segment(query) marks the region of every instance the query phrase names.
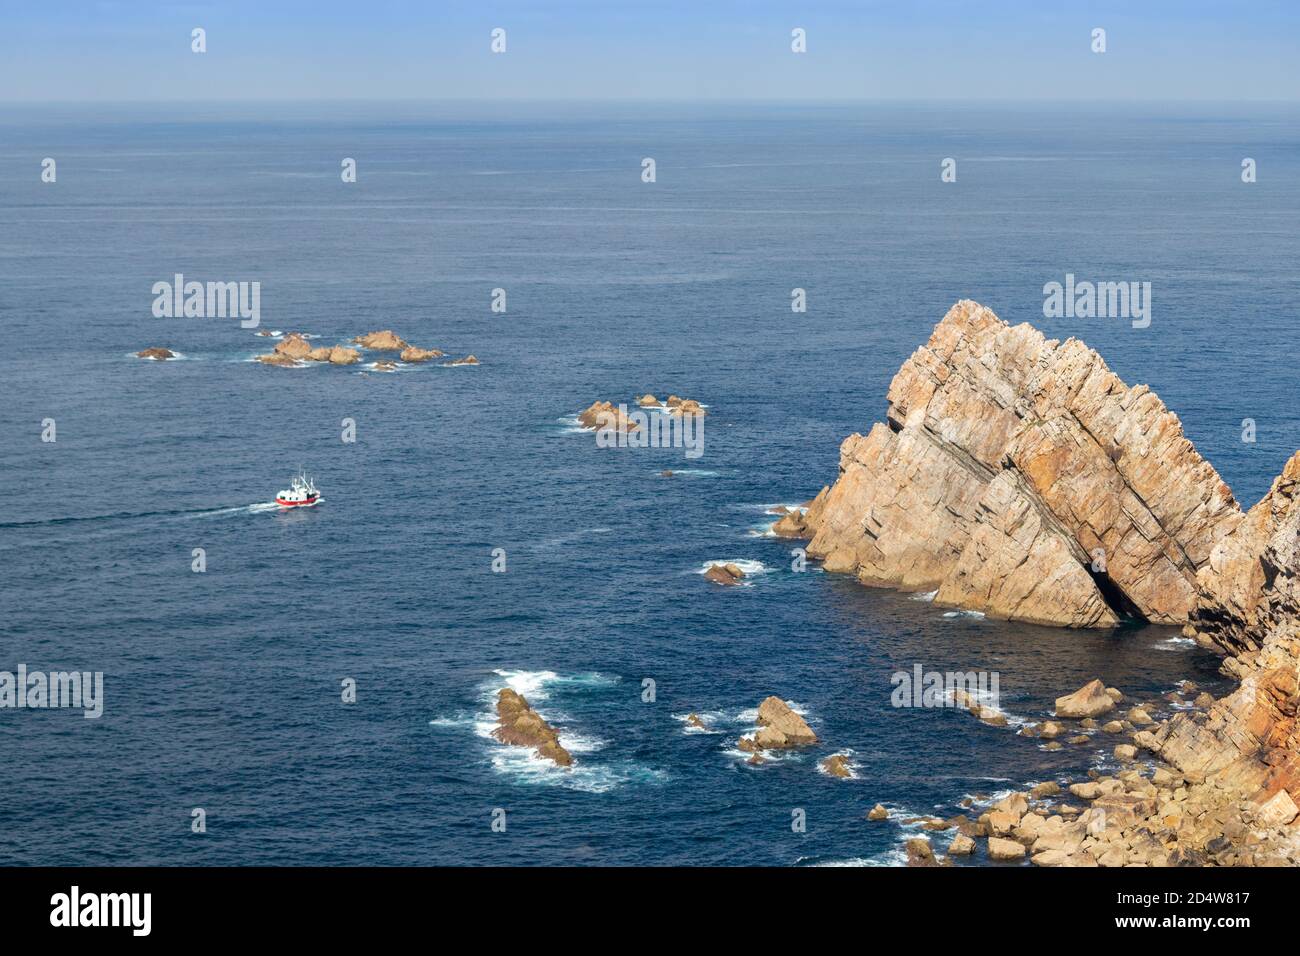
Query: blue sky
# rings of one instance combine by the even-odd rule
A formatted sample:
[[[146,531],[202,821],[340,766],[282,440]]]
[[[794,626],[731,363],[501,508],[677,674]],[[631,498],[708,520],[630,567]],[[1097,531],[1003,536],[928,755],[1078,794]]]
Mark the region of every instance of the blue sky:
[[[227,0],[213,3],[113,0],[0,0],[0,102],[128,100],[547,99],[672,100],[733,99],[1300,100],[1300,3],[1294,0],[1073,2],[1056,0],[775,3],[762,0],[602,0],[440,2],[436,0]],[[489,53],[489,34],[495,26],[507,30],[507,53]],[[1094,27],[1106,28],[1108,51],[1098,56],[1089,49]],[[190,30],[207,29],[208,53],[190,52]],[[790,52],[790,30],[807,30],[808,53]]]

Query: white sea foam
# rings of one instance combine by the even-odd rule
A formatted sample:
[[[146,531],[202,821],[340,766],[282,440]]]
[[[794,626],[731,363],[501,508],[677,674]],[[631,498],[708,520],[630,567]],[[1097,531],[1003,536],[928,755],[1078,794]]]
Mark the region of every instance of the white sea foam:
[[[973,610],[951,610],[943,613],[943,617],[951,619],[962,618],[976,620],[980,620],[985,619],[985,613]]]
[[[929,603],[934,601],[939,591],[937,590],[926,592],[921,592],[915,593],[910,596],[910,600]]]
[[[1196,647],[1196,641],[1190,638],[1186,638],[1181,636],[1174,636],[1158,642],[1153,645],[1153,649],[1167,651],[1180,651]]]

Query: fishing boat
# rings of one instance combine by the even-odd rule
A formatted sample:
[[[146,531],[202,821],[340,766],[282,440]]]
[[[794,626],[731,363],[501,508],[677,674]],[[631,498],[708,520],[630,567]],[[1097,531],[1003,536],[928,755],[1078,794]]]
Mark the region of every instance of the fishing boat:
[[[292,479],[290,488],[280,491],[276,497],[276,503],[284,508],[311,507],[316,505],[322,497],[311,478],[302,472]]]

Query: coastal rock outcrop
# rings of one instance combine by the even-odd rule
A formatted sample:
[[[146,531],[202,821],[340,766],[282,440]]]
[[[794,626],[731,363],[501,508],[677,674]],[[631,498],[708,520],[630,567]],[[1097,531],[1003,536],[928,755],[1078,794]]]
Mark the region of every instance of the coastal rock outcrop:
[[[175,353],[168,349],[163,347],[149,347],[135,353],[136,357],[159,361],[164,361],[175,357]]]
[[[560,743],[557,732],[533,710],[524,697],[510,688],[504,688],[499,692],[496,707],[498,718],[498,727],[492,731],[492,736],[501,742],[509,745],[535,748],[539,755],[554,762],[561,767],[569,767],[574,763],[571,755]]]
[[[1126,386],[1096,353],[1077,340],[1051,341],[1026,323],[1011,328],[986,307],[964,300],[954,305],[929,338],[901,367],[889,388],[886,421],[843,441],[838,479],[818,495],[799,518],[786,521],[776,533],[810,537],[808,555],[823,559],[825,570],[853,574],[864,584],[937,592],[936,603],[981,611],[993,617],[1075,627],[1111,627],[1125,616],[1181,625],[1197,603],[1198,575],[1216,547],[1245,517],[1226,485],[1184,436],[1179,421],[1146,386]]]
[[[639,426],[630,420],[618,407],[607,401],[597,401],[578,414],[578,422],[585,428],[604,429],[612,429],[624,432],[629,432],[637,430]]]
[[[288,333],[275,345],[273,352],[294,359],[306,359],[313,350],[308,341],[300,333]]]
[[[353,337],[352,343],[367,349],[377,351],[394,351],[401,352],[407,348],[408,344],[391,330],[381,330]]]
[[[411,363],[418,363],[427,361],[434,358],[443,357],[444,353],[440,350],[436,349],[425,349],[413,346],[408,346],[402,350],[399,357],[401,361]]]

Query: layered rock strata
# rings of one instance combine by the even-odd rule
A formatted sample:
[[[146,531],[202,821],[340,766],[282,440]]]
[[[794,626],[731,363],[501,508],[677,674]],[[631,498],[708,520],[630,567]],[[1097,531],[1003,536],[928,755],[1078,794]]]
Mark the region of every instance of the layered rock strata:
[[[1171,625],[1185,623],[1197,602],[1199,575],[1219,542],[1234,531],[1244,517],[1229,489],[1183,434],[1179,421],[1146,386],[1126,386],[1097,354],[1077,340],[1051,341],[1027,324],[1011,327],[976,302],[957,303],[892,379],[886,421],[844,440],[838,478],[797,515],[787,514],[776,526],[777,534],[811,538],[807,551],[830,571],[854,574],[863,584],[936,592],[937,603],[981,611],[993,617],[1076,627],[1111,627],[1127,616]]]

